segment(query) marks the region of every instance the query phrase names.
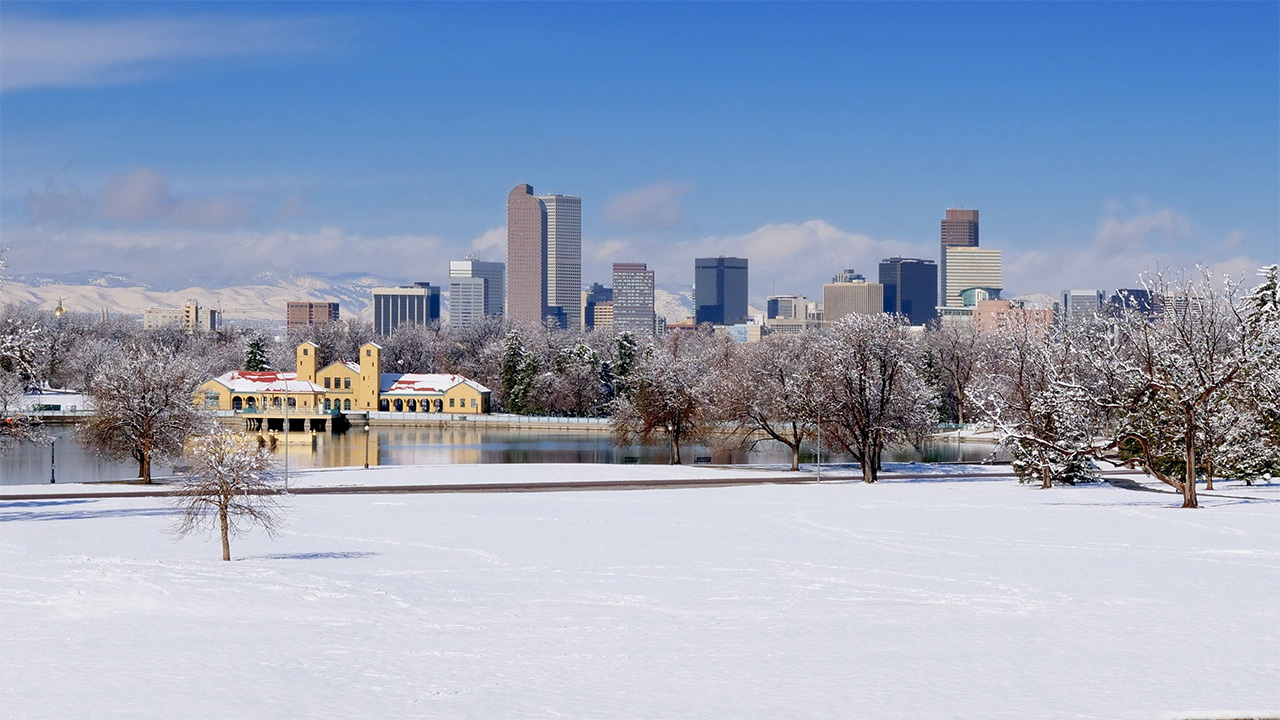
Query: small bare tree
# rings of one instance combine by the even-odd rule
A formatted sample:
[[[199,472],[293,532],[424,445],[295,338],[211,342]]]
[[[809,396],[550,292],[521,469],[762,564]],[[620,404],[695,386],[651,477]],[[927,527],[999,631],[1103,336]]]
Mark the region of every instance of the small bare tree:
[[[226,432],[217,432],[192,439],[190,453],[193,463],[191,471],[171,500],[177,513],[172,530],[179,537],[203,530],[217,528],[221,539],[223,561],[230,561],[230,537],[242,535],[254,526],[260,527],[272,538],[277,537],[283,520],[283,511],[276,482],[280,479],[275,465],[265,450],[250,437]]]

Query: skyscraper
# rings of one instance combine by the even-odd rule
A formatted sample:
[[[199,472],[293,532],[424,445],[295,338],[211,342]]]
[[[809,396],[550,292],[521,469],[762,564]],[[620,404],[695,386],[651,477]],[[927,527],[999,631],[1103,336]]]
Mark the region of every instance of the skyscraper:
[[[993,250],[967,246],[943,247],[943,278],[942,285],[946,294],[941,298],[943,306],[958,307],[965,305],[961,293],[969,288],[1002,288],[1002,255],[1000,250]]]
[[[1062,312],[1067,317],[1089,316],[1099,311],[1105,302],[1106,295],[1102,290],[1071,289],[1063,292]]]
[[[748,259],[720,256],[713,258],[695,258],[695,286],[694,290],[695,320],[696,324],[709,323],[717,325],[731,325],[747,322]]]
[[[378,287],[372,289],[374,311],[374,330],[379,335],[388,335],[397,327],[403,324],[413,324],[424,325],[440,318],[440,287],[431,286],[429,282],[418,282],[411,286],[389,287]]]
[[[807,297],[796,295],[772,295],[767,298],[766,307],[766,319],[804,319]]]
[[[534,195],[531,185],[521,183],[510,191],[507,203],[507,257],[506,314],[511,318],[532,323],[541,324],[546,313],[547,301],[546,269],[547,265],[547,210],[543,201]]]
[[[546,301],[549,306],[562,308],[566,327],[577,328],[581,327],[580,304],[581,280],[581,198],[567,195],[539,196],[546,209],[546,241],[547,245],[546,286]]]
[[[937,318],[938,267],[932,260],[894,257],[880,261],[879,267],[879,282],[884,288],[884,312],[901,314],[907,317],[912,325],[924,325]]]
[[[964,288],[952,288],[947,285],[947,264],[946,250],[950,247],[979,247],[979,211],[951,208],[946,210],[944,218],[941,222],[941,240],[939,273],[942,284],[938,296],[943,304],[950,304],[949,299]]]
[[[486,279],[478,277],[451,277],[449,287],[449,324],[454,327],[464,327],[480,323],[484,320],[485,294]]]
[[[612,267],[612,314],[613,328],[615,332],[629,331],[640,336],[649,336],[655,333],[654,291],[654,272],[647,269],[646,263],[614,263]]]
[[[463,308],[463,312],[469,316],[500,316],[504,313],[505,293],[505,268],[502,262],[486,262],[469,258],[450,262],[450,278],[451,282],[450,305],[451,324],[458,325],[459,313],[458,300],[453,296],[452,286],[455,280],[464,279],[479,279],[483,281],[483,296],[479,304],[474,307]]]

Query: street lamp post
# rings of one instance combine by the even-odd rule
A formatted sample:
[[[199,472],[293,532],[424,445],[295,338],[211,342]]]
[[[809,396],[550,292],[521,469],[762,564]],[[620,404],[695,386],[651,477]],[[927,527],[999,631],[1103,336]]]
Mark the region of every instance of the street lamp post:
[[[287,376],[284,380],[285,389],[284,410],[284,438],[285,442],[284,463],[284,486],[287,493],[289,482],[289,415],[288,411],[289,397],[289,386]]]
[[[51,444],[51,465],[50,484],[56,483],[56,436]]]
[[[364,468],[366,471],[369,467],[369,443],[370,425],[366,418],[366,424],[364,425],[365,441],[365,453]]]
[[[821,483],[821,438],[822,440],[821,431],[821,413],[818,414],[817,433],[817,482]]]

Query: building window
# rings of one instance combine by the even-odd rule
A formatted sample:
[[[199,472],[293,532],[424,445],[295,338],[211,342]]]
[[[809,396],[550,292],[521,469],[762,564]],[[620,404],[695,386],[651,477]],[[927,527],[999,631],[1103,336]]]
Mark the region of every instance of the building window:
[[[344,389],[350,389],[351,387],[351,379],[349,378],[345,378],[344,377],[343,382]]]
[[[366,355],[367,357],[371,357],[372,353],[372,351],[370,350],[366,350]]]
[[[219,393],[213,392],[206,392],[205,397],[205,407],[212,408],[216,408],[220,402],[220,397]]]
[[[471,400],[471,406],[474,410],[477,406],[477,401],[474,397]]]
[[[324,386],[327,390],[331,388],[331,380],[329,377],[325,377],[324,380]]]
[[[449,402],[449,407],[451,408],[455,407],[455,399],[450,397]]]
[[[343,406],[344,410],[350,410],[351,408],[351,402],[349,399],[343,401]]]
[[[331,406],[331,400],[327,399],[324,402],[325,410],[328,411],[332,409]]]
[[[302,352],[303,355],[305,356],[309,355],[309,350],[305,348],[304,348]]]

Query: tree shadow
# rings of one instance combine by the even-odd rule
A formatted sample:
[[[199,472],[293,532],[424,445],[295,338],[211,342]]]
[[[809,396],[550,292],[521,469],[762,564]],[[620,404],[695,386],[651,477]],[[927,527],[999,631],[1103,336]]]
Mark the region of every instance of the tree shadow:
[[[68,499],[66,500],[40,500],[12,501],[0,502],[0,510],[23,507],[57,507],[94,502],[88,499]]]
[[[173,510],[163,507],[139,508],[125,508],[94,510],[80,510],[62,511],[54,510],[36,511],[2,512],[5,508],[13,506],[22,507],[59,507],[73,504],[98,502],[94,500],[75,500],[70,501],[34,502],[30,504],[6,505],[0,508],[0,522],[75,520],[106,518],[167,516],[172,514]]]
[[[335,552],[289,553],[261,555],[236,558],[240,561],[257,560],[307,560],[330,559],[359,559],[376,556],[381,553],[369,551],[339,551]]]

